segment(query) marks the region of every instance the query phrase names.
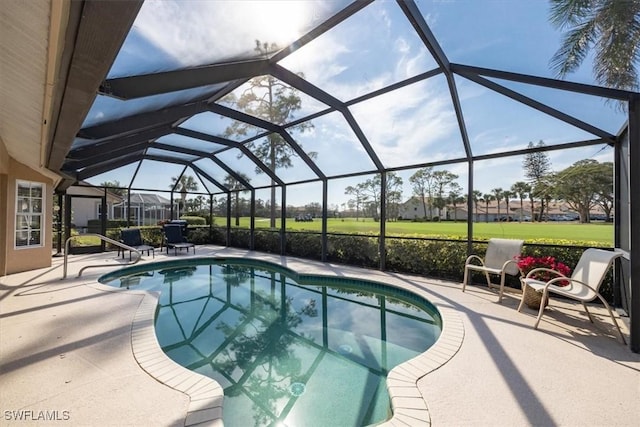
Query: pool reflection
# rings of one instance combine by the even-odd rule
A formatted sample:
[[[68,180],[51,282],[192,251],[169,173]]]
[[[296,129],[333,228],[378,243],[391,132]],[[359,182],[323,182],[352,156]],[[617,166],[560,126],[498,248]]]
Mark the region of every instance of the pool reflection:
[[[382,421],[389,416],[389,400],[384,379],[391,368],[426,350],[437,338],[442,327],[435,309],[384,294],[337,286],[301,285],[280,272],[243,265],[226,264],[201,266],[187,274],[165,270],[156,322],[156,333],[161,346],[168,356],[180,364],[217,380],[225,388],[224,421],[227,426],[303,425],[308,426],[347,425],[364,425]],[[167,280],[168,276],[180,280]]]

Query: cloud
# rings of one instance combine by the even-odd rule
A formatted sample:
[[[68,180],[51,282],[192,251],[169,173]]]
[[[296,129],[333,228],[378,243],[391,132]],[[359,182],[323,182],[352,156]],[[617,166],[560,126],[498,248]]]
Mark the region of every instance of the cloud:
[[[388,166],[396,166],[438,160],[456,148],[442,145],[443,141],[453,139],[459,141],[457,122],[447,93],[440,92],[437,86],[428,81],[418,83],[351,107],[355,117],[362,127],[365,134],[384,164]],[[458,150],[463,150],[460,143]]]
[[[284,46],[294,41],[319,20],[324,18],[328,11],[321,2],[253,1],[192,1],[146,0],[133,27],[150,42],[166,52],[185,66],[199,65],[253,55],[256,40]]]

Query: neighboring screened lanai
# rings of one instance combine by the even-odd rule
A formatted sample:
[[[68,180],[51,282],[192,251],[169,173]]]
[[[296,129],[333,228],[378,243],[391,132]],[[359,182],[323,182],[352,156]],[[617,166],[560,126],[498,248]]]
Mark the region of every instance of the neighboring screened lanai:
[[[327,215],[345,204],[345,189],[367,179],[379,179],[380,268],[385,268],[385,223],[400,214],[387,205],[388,179],[402,178],[406,189],[402,199],[410,198],[409,177],[421,168],[429,167],[457,174],[467,212],[474,212],[474,190],[484,191],[522,179],[523,155],[542,149],[528,146],[543,140],[545,150],[558,169],[591,158],[615,163],[615,247],[627,251],[622,269],[628,289],[632,273],[640,274],[640,260],[631,257],[633,243],[640,245],[640,234],[634,231],[640,206],[630,188],[637,177],[639,130],[638,93],[601,87],[594,83],[591,55],[576,72],[558,80],[548,62],[560,45],[561,33],[550,24],[548,2],[464,2],[464,14],[460,3],[427,1],[335,1],[207,1],[85,2],[59,123],[49,161],[67,178],[57,187],[60,193],[81,180],[98,186],[105,182],[117,182],[130,193],[166,192],[170,207],[182,196],[176,182],[183,176],[195,177],[199,195],[207,202],[215,198],[228,200],[240,193],[249,200],[250,216],[255,218],[256,199],[275,200],[279,207],[276,229],[284,230],[293,216],[286,207],[319,204],[323,254],[327,254]],[[632,315],[632,349],[640,351],[640,322]],[[629,311],[640,316],[640,292],[631,292]],[[467,220],[468,251],[473,239],[473,221]]]

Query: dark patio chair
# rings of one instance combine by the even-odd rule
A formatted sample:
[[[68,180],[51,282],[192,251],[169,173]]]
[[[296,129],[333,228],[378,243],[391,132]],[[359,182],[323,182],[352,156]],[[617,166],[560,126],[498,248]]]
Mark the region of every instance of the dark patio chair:
[[[130,228],[126,229],[122,229],[120,232],[120,241],[128,246],[132,247],[142,253],[147,252],[147,256],[151,253],[153,254],[153,258],[155,258],[155,254],[154,247],[148,244],[143,240],[141,236],[141,232],[139,228]],[[119,248],[118,253],[122,252],[122,257],[124,258],[125,248]],[[129,251],[129,256],[131,261],[131,251]]]
[[[166,246],[167,254],[169,253],[169,249],[172,248],[174,249],[174,254],[177,254],[177,250],[180,249],[180,250],[185,249],[189,252],[189,248],[193,248],[194,255],[195,253],[195,245],[192,243],[187,241],[182,232],[183,227],[179,224],[168,224],[164,226],[164,242]]]

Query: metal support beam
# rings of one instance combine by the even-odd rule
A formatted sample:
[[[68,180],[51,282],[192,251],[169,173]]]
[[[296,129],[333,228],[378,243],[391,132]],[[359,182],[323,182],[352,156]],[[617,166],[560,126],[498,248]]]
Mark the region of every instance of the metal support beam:
[[[61,169],[76,134],[81,127],[86,115],[95,99],[97,90],[101,82],[107,74],[121,47],[142,5],[142,0],[119,2],[85,1],[70,2],[71,12],[69,28],[65,37],[64,67],[63,76],[66,74],[60,109],[56,121],[51,124],[50,144],[47,151],[46,166],[53,171]]]
[[[451,71],[458,74],[474,74],[506,80],[555,89],[608,98],[625,101],[629,99],[633,92],[622,90],[590,85],[528,75],[478,67],[451,63],[450,66]]]
[[[416,32],[431,53],[436,62],[443,70],[448,71],[450,67],[449,61],[434,35],[433,34],[427,24],[423,16],[415,2],[411,0],[398,0],[398,4],[405,14],[416,31]]]
[[[122,99],[132,99],[188,89],[210,85],[226,83],[236,80],[246,79],[262,75],[267,73],[269,63],[267,59],[258,59],[238,62],[225,63],[196,67],[187,69],[109,79],[104,81],[100,87],[100,93]]]
[[[630,261],[631,301],[629,309],[630,323],[630,347],[633,352],[640,353],[640,256],[638,250],[640,250],[640,191],[629,191],[630,244],[631,251],[629,253]],[[629,189],[635,187],[640,181],[640,94],[634,94],[629,101]]]
[[[380,218],[379,253],[380,260],[379,261],[379,268],[384,271],[386,267],[386,220],[387,216],[386,214],[387,184],[387,172],[381,172],[380,205]]]
[[[191,130],[177,127],[174,132],[180,135],[215,143],[238,149],[266,174],[279,185],[284,185],[284,182],[272,171],[244,145],[227,139]]]
[[[461,75],[474,82],[510,98],[523,104],[562,121],[592,134],[611,141],[612,143],[615,139],[615,136],[605,131],[562,112],[521,94],[496,83],[479,76],[467,73]]]
[[[378,171],[384,170],[384,167],[377,154],[370,144],[360,127],[348,108],[345,108],[340,110],[349,125],[372,161]]]
[[[280,237],[280,254],[285,256],[286,252],[286,201],[287,185],[280,187],[282,188],[281,199],[281,216]]]
[[[226,246],[231,246],[231,214],[232,216],[231,207],[231,194],[232,193],[228,192],[226,193],[227,197],[227,218],[226,225],[227,223],[226,234]]]
[[[249,249],[254,251],[255,247],[255,204],[256,206],[255,199],[255,190],[253,189],[251,190],[250,213],[250,236]]]
[[[327,238],[328,224],[327,214],[328,210],[328,180],[323,178],[322,183],[322,206],[321,243],[321,262],[327,262],[328,244]]]
[[[213,195],[209,193],[209,241],[210,243],[213,239]]]
[[[473,247],[472,243],[473,239],[473,226],[475,217],[474,214],[474,197],[473,193],[474,189],[474,165],[473,160],[469,160],[468,165],[468,183],[467,206],[468,217],[467,220],[467,256],[472,255],[473,251]]]

